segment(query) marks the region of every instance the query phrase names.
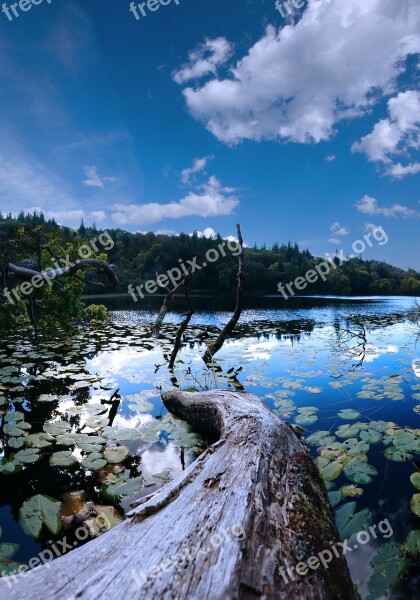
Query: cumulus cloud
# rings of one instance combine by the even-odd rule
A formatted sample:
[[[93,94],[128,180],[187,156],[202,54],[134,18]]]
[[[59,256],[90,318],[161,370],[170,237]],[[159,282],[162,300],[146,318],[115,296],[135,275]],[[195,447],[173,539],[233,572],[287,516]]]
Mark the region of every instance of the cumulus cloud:
[[[183,94],[191,114],[200,121],[220,140],[228,144],[235,144],[245,140],[274,140],[307,143],[330,139],[334,133],[334,126],[343,118],[354,118],[366,112],[383,93],[394,93],[396,77],[401,73],[405,59],[410,54],[420,52],[420,5],[417,0],[398,2],[394,0],[343,0],[327,1],[309,0],[301,19],[295,24],[288,24],[278,30],[270,24],[265,33],[231,69],[228,77],[213,77],[203,85],[184,89]],[[184,66],[174,79],[181,84],[191,78],[197,62],[191,63],[189,73]],[[197,71],[211,73],[217,65],[213,62],[211,66]]]
[[[386,174],[399,178],[420,172],[420,163],[414,163],[404,166],[400,163],[392,164],[395,155],[406,154],[410,151],[420,147],[420,92],[416,91],[399,92],[399,94],[388,101],[388,109],[389,117],[381,120],[375,125],[371,133],[363,137],[360,141],[353,144],[352,151],[365,153],[369,161],[387,164]]]
[[[174,80],[179,84],[183,84],[193,79],[197,79],[209,74],[215,75],[218,67],[226,62],[230,58],[232,51],[232,44],[223,37],[213,39],[208,39],[201,45],[197,48],[189,52],[189,61],[178,70],[173,73]]]
[[[404,218],[419,218],[420,214],[418,211],[399,204],[394,204],[389,207],[380,207],[376,199],[366,195],[354,205],[360,213],[371,215],[382,215],[386,217],[392,217],[396,218],[400,216]]]
[[[328,162],[332,162],[336,160],[336,156],[332,154],[325,156],[325,161]]]
[[[349,235],[350,232],[338,222],[336,222],[331,225],[330,230],[334,235],[338,236]]]
[[[117,181],[117,178],[108,176],[100,176],[97,171],[97,167],[93,165],[91,166],[85,166],[84,169],[86,179],[81,182],[86,186],[104,188],[105,183],[109,182],[113,182]]]
[[[214,158],[214,156],[206,156],[206,157],[194,159],[192,167],[184,169],[181,173],[181,179],[184,184],[189,184],[194,176],[199,173],[204,172],[208,162]]]
[[[164,204],[155,203],[127,205],[123,204],[116,204],[112,206],[111,219],[118,225],[146,225],[155,223],[165,218],[175,219],[190,216],[211,217],[223,215],[230,215],[239,204],[237,197],[233,195],[235,188],[223,187],[215,176],[211,176],[206,184],[198,187],[199,192],[189,192],[181,201]]]

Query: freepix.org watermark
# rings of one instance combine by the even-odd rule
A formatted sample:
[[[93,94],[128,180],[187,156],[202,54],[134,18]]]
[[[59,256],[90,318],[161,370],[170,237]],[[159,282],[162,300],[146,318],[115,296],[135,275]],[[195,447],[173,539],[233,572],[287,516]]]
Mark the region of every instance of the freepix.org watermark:
[[[296,566],[290,566],[286,569],[279,567],[279,573],[286,584],[291,580],[296,581],[295,575],[302,577],[306,576],[310,572],[317,569],[322,565],[323,569],[328,569],[330,564],[334,559],[342,557],[351,552],[355,551],[361,546],[366,544],[372,539],[377,539],[378,536],[375,530],[377,529],[383,538],[387,539],[393,535],[393,530],[388,519],[386,519],[369,527],[368,530],[361,530],[355,536],[351,536],[350,540],[357,542],[350,545],[348,538],[342,542],[331,543],[330,548],[320,551],[317,555],[309,557],[307,560],[299,562]]]
[[[14,305],[16,301],[20,301],[23,296],[30,295],[34,290],[43,287],[46,282],[50,287],[57,274],[57,270],[71,268],[80,262],[79,258],[73,263],[68,255],[64,258],[60,259],[49,268],[44,271],[33,276],[30,281],[25,281],[12,289],[4,288],[3,293],[9,303]],[[114,246],[114,242],[109,233],[105,231],[85,244],[81,245],[78,249],[78,254],[81,260],[90,258],[93,252],[100,252],[101,248],[98,248],[98,242],[104,251],[111,250]]]
[[[160,577],[165,573],[169,573],[172,569],[182,570],[191,565],[195,560],[201,556],[206,557],[212,551],[222,546],[226,541],[230,541],[232,538],[241,541],[246,537],[245,531],[241,523],[236,523],[228,529],[222,529],[210,537],[209,543],[205,545],[199,542],[193,546],[189,547],[185,545],[175,554],[149,569],[147,572],[141,571],[137,573],[133,568],[131,575],[140,589],[144,584]]]
[[[312,269],[308,270],[304,276],[299,276],[294,280],[286,284],[278,283],[277,289],[283,296],[287,300],[290,296],[294,296],[297,290],[299,292],[304,291],[309,284],[314,284],[320,279],[325,282],[330,272],[337,269],[344,263],[349,261],[357,255],[363,254],[368,246],[370,249],[373,245],[372,237],[379,245],[385,245],[389,239],[382,226],[374,228],[370,231],[361,239],[355,241],[352,245],[353,254],[346,257],[343,250],[321,262]],[[338,264],[334,261],[338,258]]]
[[[291,15],[295,11],[300,9],[306,4],[306,0],[288,0],[281,2],[280,0],[276,0],[275,4],[275,8],[281,15],[284,18]]]
[[[1,580],[7,585],[9,589],[18,584],[20,580],[19,578],[23,578],[27,576],[29,571],[36,570],[45,565],[48,569],[52,560],[65,554],[70,551],[90,537],[96,537],[111,529],[112,525],[105,513],[99,512],[96,517],[92,518],[82,526],[78,527],[75,532],[76,542],[69,543],[65,535],[62,540],[54,542],[50,540],[48,543],[51,547],[44,550],[34,557],[29,560],[27,564],[20,565],[14,572],[0,571]]]
[[[137,4],[131,1],[129,10],[132,12],[136,20],[140,20],[142,15],[144,19],[147,15],[147,11],[151,12],[155,12],[162,6],[167,6],[172,3],[172,0],[146,0],[148,1]],[[173,0],[176,5],[180,5],[180,0]]]
[[[2,4],[2,11],[8,19],[10,21],[12,21],[20,16],[20,13],[30,11],[34,5],[35,6],[42,4],[44,0],[20,0],[7,6],[7,2]],[[52,4],[52,0],[45,0],[48,4]]]
[[[228,240],[221,243],[215,248],[208,249],[205,255],[205,261],[199,266],[197,256],[185,262],[181,259],[178,260],[180,267],[176,267],[168,270],[166,274],[160,274],[155,279],[151,279],[135,288],[132,283],[128,287],[128,292],[136,303],[138,300],[137,293],[142,300],[145,296],[143,290],[148,294],[154,294],[160,288],[166,290],[170,282],[175,287],[182,279],[204,268],[210,264],[218,261],[220,257],[226,257],[226,253],[225,246],[235,258],[242,253],[242,247],[240,243],[234,240]]]

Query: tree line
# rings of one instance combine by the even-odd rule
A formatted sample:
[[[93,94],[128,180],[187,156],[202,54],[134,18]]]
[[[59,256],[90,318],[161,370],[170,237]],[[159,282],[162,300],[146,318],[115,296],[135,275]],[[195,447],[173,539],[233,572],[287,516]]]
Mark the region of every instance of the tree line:
[[[105,292],[127,292],[128,284],[139,285],[178,266],[180,260],[185,262],[195,257],[200,265],[205,261],[206,252],[224,242],[220,234],[211,239],[202,237],[197,234],[164,235],[152,233],[133,233],[118,229],[106,229],[115,244],[107,252],[108,261],[115,265],[119,283],[113,287],[108,281],[100,282],[96,273],[89,274],[84,285],[84,294],[97,294],[99,284]],[[325,281],[320,280],[310,286],[302,293],[336,295],[401,295],[420,296],[420,274],[413,269],[404,270],[381,261],[352,258],[330,273]],[[307,249],[302,249],[295,243],[288,242],[283,244],[276,243],[269,248],[265,246],[244,249],[246,272],[246,293],[276,294],[278,283],[287,284],[314,268],[326,259],[312,255]],[[47,220],[41,212],[26,216],[22,213],[15,218],[10,215],[4,216],[0,214],[0,258],[4,260],[5,240],[16,237],[15,232],[23,227],[26,232],[41,230],[45,240],[52,239],[56,247],[76,247],[87,243],[103,231],[94,226],[88,227],[82,222],[79,228],[75,229],[58,225],[54,220]],[[225,256],[194,273],[191,289],[193,293],[230,293],[236,284],[238,258],[227,252]],[[14,259],[36,258],[36,247],[29,242],[18,250],[20,255]],[[13,248],[8,247],[8,252],[13,254]]]

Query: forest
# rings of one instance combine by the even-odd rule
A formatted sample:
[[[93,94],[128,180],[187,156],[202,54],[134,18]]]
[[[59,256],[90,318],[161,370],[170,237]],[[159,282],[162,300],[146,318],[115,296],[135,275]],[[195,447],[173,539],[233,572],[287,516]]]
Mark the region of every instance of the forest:
[[[201,264],[207,251],[223,241],[219,235],[213,239],[201,237],[197,234],[161,235],[153,233],[132,233],[118,229],[107,230],[114,243],[107,253],[109,262],[115,265],[119,283],[113,286],[108,280],[100,283],[91,277],[82,290],[86,294],[98,294],[98,285],[106,293],[125,293],[130,284],[139,285],[178,265],[179,260],[187,261],[195,256]],[[365,260],[358,257],[349,260],[330,272],[325,282],[320,279],[306,288],[301,294],[344,295],[395,295],[420,296],[420,274],[412,269],[406,270],[375,260]],[[295,243],[285,240],[268,248],[255,246],[243,248],[247,265],[247,294],[277,294],[278,283],[286,284],[302,275],[326,259],[314,256],[306,249],[302,249]],[[42,213],[29,215],[21,213],[16,217],[0,215],[0,241],[3,261],[5,246],[19,232],[41,231],[45,245],[52,239],[60,248],[81,246],[102,233],[96,226],[86,227],[82,222],[77,230],[60,226],[53,220],[47,220]],[[226,257],[194,273],[192,288],[193,292],[225,294],[230,292],[236,280],[237,259],[228,253]],[[36,245],[33,240],[32,246],[25,244],[20,255],[18,247],[14,259],[25,259],[36,254]]]

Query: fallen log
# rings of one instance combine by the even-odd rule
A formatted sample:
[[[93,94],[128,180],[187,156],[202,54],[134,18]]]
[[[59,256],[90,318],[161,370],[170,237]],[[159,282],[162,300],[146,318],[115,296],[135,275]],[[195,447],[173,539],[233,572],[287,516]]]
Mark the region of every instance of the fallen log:
[[[318,559],[318,567],[307,568],[307,575],[298,575],[304,568],[296,566],[339,542],[333,514],[317,470],[295,431],[280,419],[254,395],[246,392],[214,391],[194,393],[176,391],[163,394],[164,403],[172,413],[190,422],[212,445],[176,480],[171,482],[131,511],[128,519],[100,537],[45,566],[29,572],[9,589],[10,578],[0,581],[1,597],[16,600],[39,598],[46,600],[121,600],[125,599],[170,600],[286,599],[291,600],[353,600],[357,598],[344,558],[333,558],[324,568]]]

